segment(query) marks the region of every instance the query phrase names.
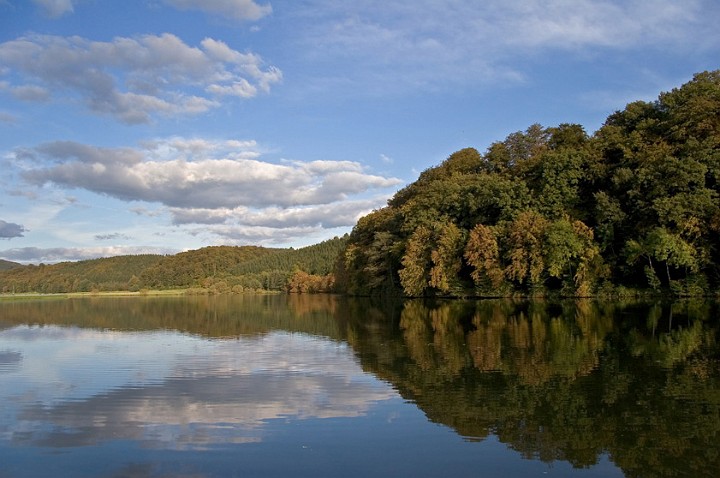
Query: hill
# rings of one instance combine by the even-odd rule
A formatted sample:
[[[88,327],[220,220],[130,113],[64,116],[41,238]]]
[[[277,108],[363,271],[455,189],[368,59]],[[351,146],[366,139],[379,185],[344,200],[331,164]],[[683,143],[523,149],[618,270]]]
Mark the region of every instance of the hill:
[[[0,272],[0,293],[26,292],[51,293],[101,291],[128,290],[132,288],[133,278],[138,276],[142,271],[161,260],[163,256],[155,255],[137,255],[133,256],[121,256],[74,262],[66,262],[50,265],[28,265]]]
[[[0,259],[0,271],[8,270],[13,268],[22,267],[22,264],[17,263]]]
[[[332,272],[337,258],[345,246],[346,238],[335,238],[316,245],[298,249],[275,249],[252,246],[213,246],[167,256],[151,255],[121,256],[74,262],[67,262],[50,265],[37,265],[21,266],[0,272],[0,292],[7,293],[35,292],[44,293],[59,293],[101,291],[137,291],[143,289],[164,289],[193,288],[204,291],[217,292],[241,291],[247,289],[286,290],[293,275],[299,271],[311,276],[326,276]]]
[[[350,294],[402,294],[410,296],[503,295],[536,295],[557,294],[569,296],[628,293],[629,289],[698,296],[719,290],[720,278],[720,71],[698,73],[688,84],[661,95],[653,102],[637,101],[608,117],[603,126],[591,136],[578,124],[564,124],[548,128],[536,124],[491,145],[483,155],[471,147],[452,154],[446,161],[421,173],[418,180],[396,193],[386,206],[361,219],[354,228],[336,275],[339,287]]]

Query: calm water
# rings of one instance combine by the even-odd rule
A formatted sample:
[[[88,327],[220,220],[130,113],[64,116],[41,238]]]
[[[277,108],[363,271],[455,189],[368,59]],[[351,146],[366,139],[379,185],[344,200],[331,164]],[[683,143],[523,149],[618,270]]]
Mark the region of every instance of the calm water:
[[[716,304],[697,302],[646,305],[575,302],[556,304],[498,301],[382,304],[322,296],[262,296],[206,298],[106,298],[0,302],[0,477],[51,476],[61,477],[392,476],[475,476],[479,477],[546,476],[610,477],[717,476],[720,465],[720,319]]]

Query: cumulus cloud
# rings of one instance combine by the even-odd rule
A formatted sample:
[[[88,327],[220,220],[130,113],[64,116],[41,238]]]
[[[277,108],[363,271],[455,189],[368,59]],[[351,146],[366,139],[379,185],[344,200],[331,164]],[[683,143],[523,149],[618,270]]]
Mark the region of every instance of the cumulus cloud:
[[[8,80],[1,83],[4,90],[9,90],[16,98],[35,101],[51,99],[50,92],[72,98],[79,98],[93,113],[109,115],[127,124],[147,123],[155,116],[197,115],[221,105],[220,101],[228,96],[246,98],[269,92],[272,85],[281,81],[282,73],[277,67],[265,65],[261,57],[255,54],[238,52],[221,41],[207,38],[201,42],[199,47],[190,46],[174,35],[167,33],[162,35],[146,35],[135,38],[118,37],[109,42],[93,41],[79,37],[63,37],[47,35],[31,35],[0,43],[0,63],[4,66]]]
[[[181,10],[199,10],[208,13],[238,20],[257,20],[273,12],[270,4],[260,5],[252,0],[164,0],[165,3]]]
[[[163,255],[179,253],[180,251],[174,249],[158,247],[130,246],[115,247],[110,247],[63,248],[47,248],[29,247],[0,250],[0,257],[7,260],[25,263],[34,262],[53,263],[67,261],[76,261],[123,255],[158,254]]]
[[[186,224],[202,224],[206,225],[221,224],[240,224],[247,227],[260,228],[285,228],[302,227],[333,228],[353,226],[362,216],[383,205],[385,201],[384,196],[370,199],[341,201],[336,203],[284,208],[271,206],[259,209],[253,209],[242,207],[231,209],[196,209],[170,208],[173,224],[179,225]]]
[[[249,244],[254,244],[266,246],[280,246],[304,238],[312,238],[319,235],[323,232],[322,228],[310,226],[304,227],[288,227],[278,228],[258,226],[248,226],[240,224],[241,225],[226,225],[213,227],[211,232],[215,235],[220,238],[223,244],[234,244],[238,245]],[[198,230],[197,234],[208,232],[204,228],[202,231]]]
[[[23,233],[27,230],[22,225],[8,222],[0,219],[0,239],[10,239],[19,237],[23,237]]]
[[[143,216],[164,214],[172,224],[194,234],[238,244],[280,244],[312,236],[331,229],[352,227],[360,217],[384,205],[401,181],[396,178],[372,174],[357,162],[324,160],[306,162],[285,160],[273,162],[263,160],[261,148],[253,141],[173,137],[146,141],[134,148],[104,148],[68,141],[53,142],[15,151],[11,162],[30,186],[83,190],[129,202],[154,203],[159,207],[150,211],[143,205],[133,205],[131,211]],[[121,236],[103,233],[96,236],[97,240],[122,239]]]
[[[281,209],[277,208],[268,208],[260,212],[248,212],[236,216],[238,221],[249,226],[270,227],[287,227],[318,226],[324,228],[346,227],[354,225],[361,217],[378,207],[378,198],[364,200],[348,201],[312,207],[292,208]]]
[[[17,152],[18,157],[31,158],[36,164],[21,173],[25,180],[36,185],[52,183],[65,188],[82,189],[128,201],[158,202],[173,208],[200,209],[290,207],[329,204],[372,189],[388,188],[399,184],[400,180],[366,173],[358,163],[343,161],[289,162],[277,164],[249,158],[255,154],[252,143],[237,143],[235,151],[221,157],[212,157],[213,150],[221,152],[234,144],[229,142],[213,143],[200,141],[195,144],[197,153],[183,147],[188,143],[177,138],[167,142],[146,143],[146,149],[119,148],[115,149],[95,147],[73,142],[54,142],[41,145],[33,149]]]

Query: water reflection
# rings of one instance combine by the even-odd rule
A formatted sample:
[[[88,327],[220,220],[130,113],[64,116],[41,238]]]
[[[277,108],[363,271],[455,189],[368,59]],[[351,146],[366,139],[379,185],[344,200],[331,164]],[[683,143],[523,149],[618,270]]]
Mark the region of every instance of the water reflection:
[[[265,460],[264,476],[271,470],[295,470],[293,463],[304,463],[308,475],[337,474],[360,476],[385,472],[391,462],[396,470],[419,476],[468,475],[492,461],[497,476],[518,473],[601,476],[714,476],[720,467],[720,362],[718,306],[710,302],[680,302],[672,304],[572,302],[556,303],[512,301],[373,302],[324,296],[262,296],[258,297],[99,299],[0,303],[0,456],[9,449],[81,450],[130,443],[147,450],[199,453],[248,450],[243,460]],[[332,452],[315,455],[316,462],[294,455],[299,449],[281,441],[284,435],[306,442],[311,436]],[[121,466],[155,476],[182,472],[120,459]],[[428,420],[454,431],[452,437],[430,426]],[[282,452],[294,456],[281,466],[274,457]],[[195,471],[209,467],[208,458],[197,458]],[[211,474],[227,475],[227,463]],[[418,409],[425,415],[419,422],[414,414]]]
[[[23,356],[20,352],[12,350],[0,350],[0,373],[9,372],[17,369],[22,361]]]
[[[353,348],[359,352],[365,368],[390,381],[407,397],[411,397],[433,421],[449,425],[469,439],[481,440],[494,435],[527,458],[538,458],[545,461],[565,460],[580,468],[595,465],[606,453],[629,476],[714,476],[720,467],[720,358],[716,307],[708,303],[679,303],[671,305],[603,304],[588,301],[554,304],[503,301],[469,302],[456,301],[431,304],[407,302],[401,311],[397,330],[357,326],[351,337]],[[395,342],[391,357],[385,344]],[[387,335],[379,340],[376,330],[383,330]]]
[[[262,441],[264,422],[278,418],[307,419],[354,417],[364,414],[373,403],[394,397],[394,392],[384,384],[367,378],[345,346],[339,343],[306,335],[275,332],[252,338],[240,337],[231,341],[213,341],[165,332],[130,333],[49,326],[19,326],[0,333],[0,344],[13,343],[27,358],[21,372],[4,379],[0,401],[16,409],[14,423],[3,423],[0,433],[12,443],[48,447],[73,447],[94,445],[107,440],[137,440],[145,446],[175,449],[200,448],[215,445]]]

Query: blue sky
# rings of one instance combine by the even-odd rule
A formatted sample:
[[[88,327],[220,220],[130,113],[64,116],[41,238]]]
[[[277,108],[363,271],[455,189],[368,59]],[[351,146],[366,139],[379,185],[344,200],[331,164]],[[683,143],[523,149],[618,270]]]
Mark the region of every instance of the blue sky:
[[[608,115],[635,100],[649,100],[690,80],[695,72],[720,68],[720,3],[715,0],[399,0],[395,1],[281,0],[0,0],[0,258],[24,263],[55,262],[123,254],[172,253],[216,244],[303,247],[350,231],[359,217],[384,205],[394,192],[457,150],[471,145],[482,152],[492,143],[536,123],[546,126],[577,122],[592,134]]]

